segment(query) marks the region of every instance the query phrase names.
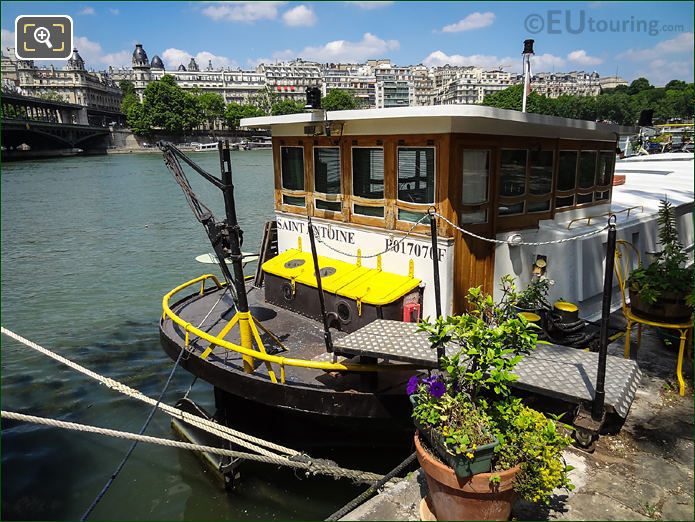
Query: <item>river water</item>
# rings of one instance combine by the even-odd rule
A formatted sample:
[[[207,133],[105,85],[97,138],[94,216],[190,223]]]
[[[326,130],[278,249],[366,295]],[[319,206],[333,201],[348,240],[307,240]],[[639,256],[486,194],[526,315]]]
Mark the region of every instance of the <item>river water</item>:
[[[194,262],[197,255],[212,251],[206,235],[190,210],[181,191],[164,166],[161,154],[123,154],[67,158],[3,164],[1,173],[2,325],[80,364],[156,398],[174,365],[159,346],[158,327],[162,296],[177,285],[205,273],[220,273],[217,267]],[[313,478],[265,464],[243,464],[235,493],[226,493],[214,473],[204,468],[196,456],[184,451],[141,443],[89,519],[196,520],[323,519],[362,491],[349,483]],[[2,460],[2,519],[78,519],[103,487],[130,445],[130,441],[3,420],[1,436]],[[2,335],[2,409],[137,433],[151,408],[112,390]],[[265,221],[273,218],[273,176],[271,151],[231,152],[238,216],[245,233],[243,251],[257,251]],[[220,220],[224,217],[221,192],[188,170],[192,187]],[[189,387],[193,376],[178,368],[164,401],[172,405]],[[145,434],[174,439],[168,416],[157,412]],[[211,386],[197,381],[190,396],[210,411],[214,411]],[[211,174],[220,175],[217,152],[191,154]]]

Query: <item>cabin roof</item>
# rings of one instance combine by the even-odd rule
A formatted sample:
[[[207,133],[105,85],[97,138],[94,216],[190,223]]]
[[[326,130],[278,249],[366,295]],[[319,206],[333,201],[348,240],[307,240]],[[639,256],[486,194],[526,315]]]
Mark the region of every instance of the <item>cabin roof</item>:
[[[288,115],[245,118],[240,122],[243,127],[270,129],[274,136],[296,136],[305,134],[304,126],[319,125],[329,121],[346,135],[385,134],[468,133],[480,134],[616,141],[619,134],[637,133],[637,128],[543,115],[476,105],[440,105],[341,111],[314,111]]]

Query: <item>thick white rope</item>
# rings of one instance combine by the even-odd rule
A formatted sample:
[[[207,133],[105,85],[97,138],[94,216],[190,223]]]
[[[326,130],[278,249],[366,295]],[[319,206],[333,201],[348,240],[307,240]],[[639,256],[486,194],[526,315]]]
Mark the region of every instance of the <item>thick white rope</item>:
[[[303,469],[309,474],[331,475],[337,477],[343,477],[358,481],[371,483],[382,479],[382,475],[339,467],[329,464],[325,464],[320,460],[293,460],[287,457],[259,455],[220,448],[153,437],[93,426],[28,415],[2,410],[0,414],[3,419],[7,419],[44,425],[65,429],[90,433],[154,444],[181,449],[203,452],[271,464]]]
[[[224,425],[188,413],[163,403],[159,403],[159,408],[172,417],[201,429],[253,451],[268,456],[275,456],[274,454],[258,446],[262,446],[290,456],[298,456],[300,452],[232,429]],[[4,334],[41,353],[48,356],[57,361],[96,380],[100,383],[112,389],[153,406],[157,404],[156,400],[148,397],[139,391],[112,379],[100,375],[25,338],[1,326],[0,331]]]

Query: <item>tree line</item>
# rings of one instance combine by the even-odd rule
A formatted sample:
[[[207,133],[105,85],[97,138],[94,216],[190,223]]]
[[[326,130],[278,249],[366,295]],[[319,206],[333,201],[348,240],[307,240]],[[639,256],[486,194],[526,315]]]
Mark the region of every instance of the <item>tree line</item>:
[[[626,125],[633,125],[637,123],[641,112],[648,109],[654,109],[654,123],[666,123],[672,118],[691,120],[693,116],[694,104],[694,93],[693,84],[678,80],[672,80],[662,88],[653,87],[646,78],[638,78],[629,85],[622,85],[612,89],[606,89],[597,96],[560,95],[556,98],[549,98],[532,91],[527,97],[527,112],[593,121],[603,121]],[[523,85],[519,84],[485,96],[482,105],[505,109],[522,110]]]
[[[225,104],[224,98],[219,94],[199,90],[187,91],[178,86],[174,77],[170,75],[165,75],[158,81],[150,82],[144,90],[142,103],[137,95],[133,83],[127,80],[122,80],[119,85],[124,96],[120,109],[126,116],[127,124],[136,135],[149,135],[155,130],[174,134],[191,131],[206,126],[210,129],[214,129],[216,123],[221,122],[229,130],[238,130],[242,118],[272,115],[279,115],[303,112],[305,104],[291,99],[280,99],[279,95],[267,86],[248,98],[245,104],[233,103]],[[322,107],[328,110],[346,110],[360,108],[362,104],[361,100],[342,90],[334,89],[321,99]]]

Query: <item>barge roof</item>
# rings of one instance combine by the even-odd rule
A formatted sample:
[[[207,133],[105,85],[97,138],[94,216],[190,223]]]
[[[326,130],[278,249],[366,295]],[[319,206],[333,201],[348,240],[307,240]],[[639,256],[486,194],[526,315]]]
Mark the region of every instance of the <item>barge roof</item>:
[[[551,138],[617,141],[619,135],[634,134],[638,128],[537,114],[475,105],[437,105],[426,106],[337,111],[316,110],[309,112],[277,116],[270,116],[241,119],[241,127],[271,129],[274,136],[294,136],[304,134],[304,126],[317,125],[327,122],[343,124],[342,134],[350,135],[371,134],[460,133],[547,137]]]

